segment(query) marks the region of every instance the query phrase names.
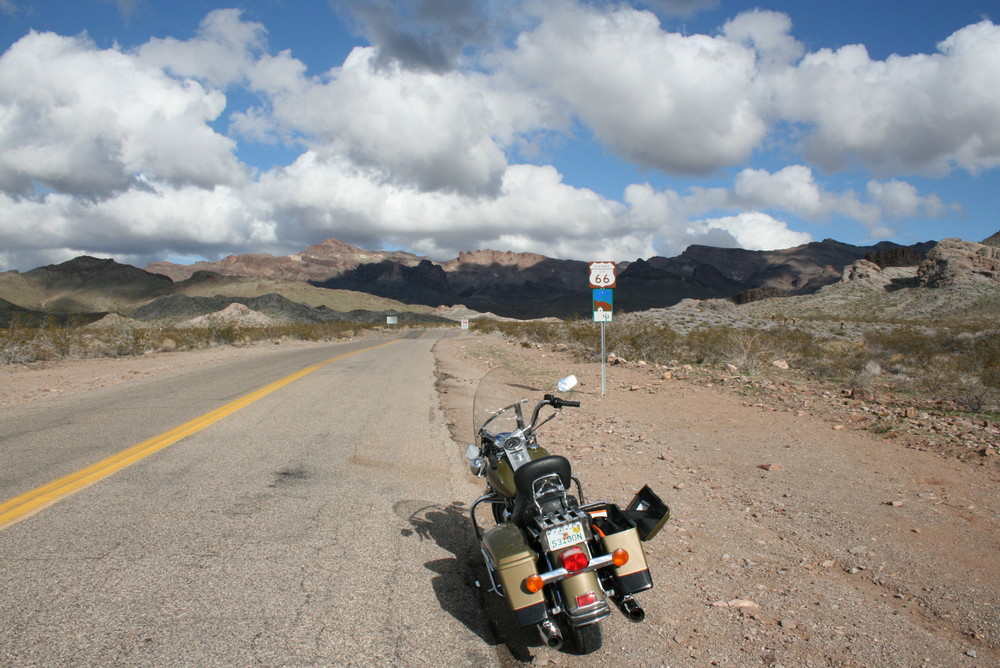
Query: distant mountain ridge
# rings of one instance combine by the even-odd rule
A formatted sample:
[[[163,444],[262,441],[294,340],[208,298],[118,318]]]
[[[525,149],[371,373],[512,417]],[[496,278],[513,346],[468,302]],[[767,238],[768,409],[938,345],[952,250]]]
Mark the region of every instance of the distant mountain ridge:
[[[452,260],[440,262],[402,251],[368,251],[331,238],[290,256],[257,254],[235,255],[216,261],[183,265],[157,261],[142,269],[87,256],[25,272],[0,271],[0,327],[12,317],[36,321],[48,314],[95,314],[113,312],[151,317],[150,313],[192,317],[239,302],[247,305],[266,296],[274,316],[310,321],[339,318],[338,313],[428,312],[440,306],[517,318],[588,316],[591,308],[587,261],[554,259],[538,254],[488,250],[464,252]],[[618,263],[614,305],[616,311],[639,311],[672,306],[684,299],[733,299],[739,303],[775,296],[808,295],[840,280],[846,267],[864,258],[878,266],[912,266],[924,261],[935,241],[905,246],[887,242],[859,247],[829,239],[788,249],[761,251],[693,245],[674,258],[658,257]],[[942,255],[937,264],[964,267],[953,255]],[[982,271],[984,259],[972,259]],[[152,302],[160,302],[151,310],[141,310]]]
[[[452,261],[440,262],[401,251],[367,251],[331,238],[290,256],[234,255],[218,261],[181,265],[162,262],[148,265],[146,270],[182,280],[200,269],[225,274],[304,281],[320,287],[360,291],[412,304],[431,306],[463,304],[473,309],[511,317],[533,317],[579,314],[589,310],[588,262],[550,258],[539,254],[481,250],[462,253]],[[743,292],[765,289],[771,294],[808,294],[839,280],[845,266],[874,252],[922,259],[935,241],[905,246],[884,241],[871,246],[854,246],[829,239],[783,250],[760,251],[692,245],[676,258],[655,257],[618,263],[616,309],[633,310],[670,306],[686,298],[729,298]]]

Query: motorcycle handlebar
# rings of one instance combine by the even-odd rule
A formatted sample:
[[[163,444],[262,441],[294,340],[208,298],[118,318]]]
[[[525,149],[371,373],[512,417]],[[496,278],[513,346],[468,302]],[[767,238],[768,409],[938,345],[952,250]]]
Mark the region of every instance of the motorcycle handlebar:
[[[547,403],[555,408],[572,407],[580,407],[582,404],[578,401],[572,401],[563,399],[554,395],[545,395],[543,403]]]

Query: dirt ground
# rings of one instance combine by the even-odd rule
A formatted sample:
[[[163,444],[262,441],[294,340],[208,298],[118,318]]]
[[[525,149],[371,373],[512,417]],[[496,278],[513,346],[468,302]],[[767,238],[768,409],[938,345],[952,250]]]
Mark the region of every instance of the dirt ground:
[[[618,615],[605,622],[605,649],[591,657],[576,657],[534,645],[497,647],[503,664],[595,666],[617,661],[636,666],[1000,666],[1000,476],[996,467],[912,449],[846,424],[835,413],[799,410],[654,368],[607,367],[607,395],[601,396],[601,366],[551,349],[526,348],[501,338],[468,334],[439,341],[435,348],[441,403],[458,448],[472,440],[472,398],[479,379],[491,368],[505,363],[555,379],[573,372],[582,380],[575,396],[584,406],[567,410],[541,432],[540,439],[552,452],[568,456],[589,497],[626,504],[643,484],[648,484],[671,506],[672,517],[658,537],[645,545],[656,587],[640,596],[648,617],[642,624],[631,624]],[[219,364],[238,357],[267,354],[271,348],[263,346],[164,354],[129,359],[74,361],[33,367],[0,367],[0,409],[155,374],[177,374],[194,365]],[[483,482],[464,471],[472,491]]]
[[[648,620],[636,626],[617,616],[605,623],[605,650],[594,657],[573,657],[536,646],[520,652],[520,660],[540,665],[602,665],[611,658],[631,665],[908,666],[998,666],[1000,662],[1000,480],[996,467],[909,448],[845,424],[837,413],[807,412],[756,397],[749,399],[704,381],[682,380],[664,369],[607,367],[607,394],[602,397],[600,364],[581,362],[567,353],[521,346],[499,338],[470,336],[439,341],[436,349],[442,403],[458,443],[472,442],[471,407],[476,384],[488,369],[505,363],[556,379],[573,372],[580,378],[580,409],[567,409],[541,432],[540,439],[552,452],[569,457],[589,499],[626,504],[643,484],[648,484],[671,506],[672,516],[663,531],[646,545],[656,587],[641,596]]]

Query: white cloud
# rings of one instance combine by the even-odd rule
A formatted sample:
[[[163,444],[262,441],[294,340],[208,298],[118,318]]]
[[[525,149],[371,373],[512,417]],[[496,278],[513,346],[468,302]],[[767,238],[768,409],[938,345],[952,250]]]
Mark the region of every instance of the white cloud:
[[[392,244],[443,260],[477,247],[530,251],[559,257],[626,259],[679,253],[692,242],[760,249],[794,246],[810,239],[795,220],[856,220],[874,237],[887,235],[912,219],[941,216],[958,208],[900,178],[906,172],[986,171],[1000,165],[1000,100],[993,89],[1000,78],[1000,35],[989,21],[969,26],[943,41],[938,54],[873,61],[861,46],[804,54],[786,15],[757,9],[730,19],[716,36],[667,33],[653,14],[622,6],[556,1],[527,3],[537,21],[504,49],[460,57],[448,43],[447,66],[432,67],[369,47],[356,49],[342,65],[316,77],[288,51],[268,53],[266,28],[232,9],[211,12],[191,40],[154,39],[132,51],[98,48],[86,38],[30,33],[0,56],[0,248],[0,262],[12,267],[46,255],[56,261],[75,251],[152,259],[174,253],[211,256],[235,252],[292,252],[330,236],[371,248]],[[546,156],[546,143],[572,142],[574,131],[592,136],[616,156],[640,167],[692,176],[736,165],[735,177],[681,191],[635,183],[618,200],[564,180],[556,166],[517,164],[519,155]],[[276,141],[302,151],[291,164],[258,173],[237,160],[257,142]],[[854,181],[865,185],[857,192],[825,172],[861,164]],[[788,165],[763,170],[753,158],[779,146]],[[228,118],[232,138],[215,131]],[[234,106],[249,95],[256,106]]]
[[[823,49],[805,56],[797,66],[769,79],[768,84],[773,91],[774,111],[781,118],[808,126],[804,149],[806,157],[828,170],[845,169],[857,161],[881,174],[922,172],[942,176],[959,167],[973,173],[1000,166],[1000,96],[995,95],[996,82],[1000,80],[1000,27],[986,21],[959,30],[939,44],[940,52],[932,55],[891,56],[884,61],[873,61],[863,45],[848,45],[835,51]]]
[[[758,211],[741,212],[735,215],[710,218],[699,218],[706,204],[724,201],[728,193],[724,191],[715,194],[723,197],[702,198],[700,193],[687,198],[671,190],[657,191],[647,184],[639,184],[628,187],[625,197],[630,206],[630,217],[655,235],[658,253],[667,256],[679,255],[688,245],[697,244],[725,247],[740,247],[753,250],[771,250],[796,246],[813,240],[809,234],[791,230],[785,222]]]
[[[101,198],[135,185],[136,174],[149,173],[169,182],[207,186],[239,183],[244,172],[232,154],[236,144],[215,132],[206,124],[217,117],[225,106],[225,97],[192,81],[179,82],[117,50],[99,50],[83,37],[66,38],[49,33],[30,33],[0,57],[0,191],[28,195],[38,182],[51,190]]]
[[[744,161],[764,136],[767,128],[753,106],[755,53],[748,48],[731,40],[700,35],[685,36],[662,31],[655,14],[621,8],[606,11],[562,1],[535,4],[541,20],[536,29],[518,36],[516,47],[500,58],[505,71],[525,85],[561,102],[593,132],[599,140],[620,156],[639,165],[681,174],[705,174],[720,166]]]
[[[151,39],[137,50],[138,57],[150,66],[163,69],[176,76],[200,79],[217,88],[223,88],[242,81],[249,76],[256,55],[266,47],[266,28],[261,24],[243,20],[241,11],[234,9],[221,9],[210,12],[200,24],[195,39],[181,40],[172,37]]]
[[[686,230],[687,236],[709,240],[720,239],[719,231],[730,235],[734,241],[733,246],[750,250],[771,250],[795,247],[809,242],[813,239],[809,234],[790,230],[785,222],[776,219],[765,213],[751,211],[725,217],[693,221]],[[717,242],[706,245],[726,246]]]
[[[804,53],[804,46],[791,35],[792,21],[787,15],[777,12],[756,9],[742,13],[725,24],[722,31],[726,37],[755,49],[765,67],[794,64]]]
[[[284,76],[263,77],[255,70],[254,82],[270,95],[271,110],[258,110],[237,118],[236,129],[251,129],[259,136],[262,131],[261,114],[269,113],[274,134],[297,136],[314,150],[346,156],[359,165],[382,173],[383,178],[404,186],[412,185],[424,190],[451,190],[472,194],[496,193],[507,163],[501,142],[511,137],[511,128],[494,114],[499,98],[487,88],[488,82],[477,74],[414,72],[391,66],[375,67],[376,52],[370,48],[356,48],[342,66],[333,70],[322,80],[304,79],[289,61],[281,64]],[[275,61],[264,61],[265,65],[273,75]]]

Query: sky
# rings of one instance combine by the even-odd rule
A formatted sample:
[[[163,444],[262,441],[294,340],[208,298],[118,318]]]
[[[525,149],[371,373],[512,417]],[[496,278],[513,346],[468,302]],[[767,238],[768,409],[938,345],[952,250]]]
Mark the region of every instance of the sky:
[[[563,259],[624,261],[679,254],[692,243],[766,251],[829,238],[861,246],[885,240],[903,244],[954,237],[978,242],[1000,230],[1000,9],[995,0],[644,0],[245,0],[239,4],[201,0],[0,0],[0,270],[25,270],[87,254],[140,266],[159,259],[185,263],[240,253],[293,254],[330,237],[370,250],[406,250],[441,262],[476,249],[538,253]]]

